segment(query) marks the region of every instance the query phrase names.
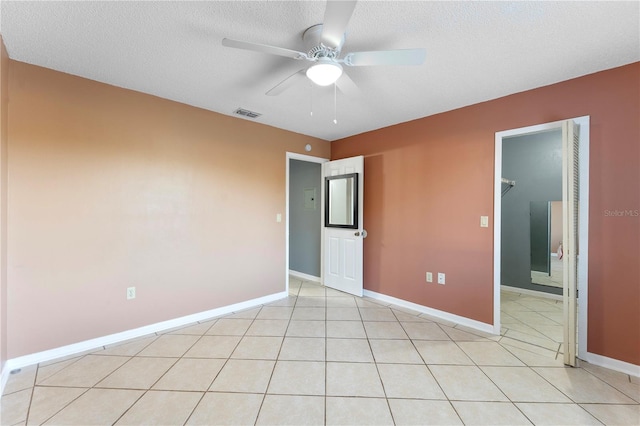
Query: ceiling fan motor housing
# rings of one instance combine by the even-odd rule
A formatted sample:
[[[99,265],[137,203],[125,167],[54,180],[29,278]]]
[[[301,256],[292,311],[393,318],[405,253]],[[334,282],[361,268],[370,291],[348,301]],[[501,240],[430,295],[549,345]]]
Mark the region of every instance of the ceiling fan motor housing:
[[[308,52],[309,59],[316,60],[323,58],[333,59],[337,59],[338,53],[336,50],[328,48],[322,44],[314,47]]]
[[[306,48],[309,49],[307,55],[310,60],[316,61],[320,58],[338,59],[342,47],[345,41],[345,34],[343,34],[340,44],[335,48],[327,47],[321,42],[321,38],[323,29],[323,23],[311,26],[303,32],[302,37]]]

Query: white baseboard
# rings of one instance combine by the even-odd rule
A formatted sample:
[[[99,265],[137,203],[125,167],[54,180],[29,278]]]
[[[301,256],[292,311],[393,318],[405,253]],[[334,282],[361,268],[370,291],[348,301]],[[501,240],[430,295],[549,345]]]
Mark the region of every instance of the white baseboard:
[[[588,352],[587,352],[585,357],[581,358],[588,363],[609,369],[613,370],[636,377],[640,377],[640,366],[600,355]]]
[[[303,273],[298,271],[292,270],[290,268],[289,273],[290,275],[304,280],[309,281],[320,283],[321,283],[321,278],[319,277]]]
[[[475,320],[453,314],[424,306],[390,296],[364,289],[364,296],[396,305],[448,321],[486,333],[499,335],[499,331],[496,333],[492,324],[483,323]]]
[[[563,296],[532,290],[509,286],[501,285],[501,290],[514,293],[518,293],[528,295],[560,301],[563,301]]]
[[[7,363],[5,363],[2,369],[2,371],[0,375],[0,394],[1,396],[4,392],[5,386],[9,378],[10,374],[10,370],[11,369],[7,368]]]
[[[364,289],[364,296],[403,307],[432,316],[456,323],[468,327],[487,333],[496,334],[493,329],[493,325],[480,322],[471,319],[410,302],[390,296]],[[640,377],[640,366],[611,358],[591,353],[587,353],[585,357],[580,357],[585,361],[595,365],[634,376],[635,377]],[[520,289],[502,286],[503,289],[507,291],[521,292]],[[527,290],[529,294],[538,292]]]
[[[96,349],[131,339],[198,322],[265,304],[288,297],[288,292],[280,292],[251,300],[173,319],[129,330],[52,349],[7,360],[2,370],[0,381],[0,395],[2,394],[11,371],[17,369],[47,361]]]

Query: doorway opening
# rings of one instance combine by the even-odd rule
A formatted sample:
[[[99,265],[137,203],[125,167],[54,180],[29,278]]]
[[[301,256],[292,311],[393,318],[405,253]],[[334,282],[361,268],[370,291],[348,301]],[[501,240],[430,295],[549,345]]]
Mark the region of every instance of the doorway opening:
[[[564,354],[565,363],[575,363],[575,349],[567,353],[567,340],[578,333],[577,357],[586,356],[587,320],[588,195],[589,116],[572,119],[579,127],[578,185],[580,213],[575,235],[580,244],[577,272],[578,323],[568,320],[576,315],[575,303],[571,303],[566,276],[562,274],[562,257],[565,253],[558,235],[557,211],[562,209],[567,197],[563,184],[568,158],[563,146],[563,126],[567,127],[569,122],[561,121],[500,132],[496,133],[495,145],[494,244],[494,331],[515,340],[514,344],[521,342],[533,345],[532,349],[549,354],[556,348],[556,356]]]
[[[303,281],[310,281],[322,283],[322,267],[323,263],[322,238],[322,163],[328,162],[328,159],[286,152],[286,264],[286,290],[288,294],[290,284],[289,280],[290,276]]]

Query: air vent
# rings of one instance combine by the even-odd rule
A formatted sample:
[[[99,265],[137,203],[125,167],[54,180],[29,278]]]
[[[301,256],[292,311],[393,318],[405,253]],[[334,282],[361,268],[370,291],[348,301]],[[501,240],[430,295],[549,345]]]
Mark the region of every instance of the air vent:
[[[233,112],[236,114],[249,118],[254,119],[261,116],[262,114],[247,110],[242,108],[239,108]]]

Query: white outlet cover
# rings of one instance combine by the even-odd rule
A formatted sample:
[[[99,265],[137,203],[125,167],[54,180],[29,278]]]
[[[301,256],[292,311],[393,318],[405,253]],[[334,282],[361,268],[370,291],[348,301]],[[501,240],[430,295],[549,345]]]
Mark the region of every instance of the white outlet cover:
[[[444,285],[445,283],[445,274],[443,273],[438,273],[438,283]]]
[[[134,299],[135,299],[136,295],[136,291],[135,287],[131,287],[127,288],[127,300]]]

